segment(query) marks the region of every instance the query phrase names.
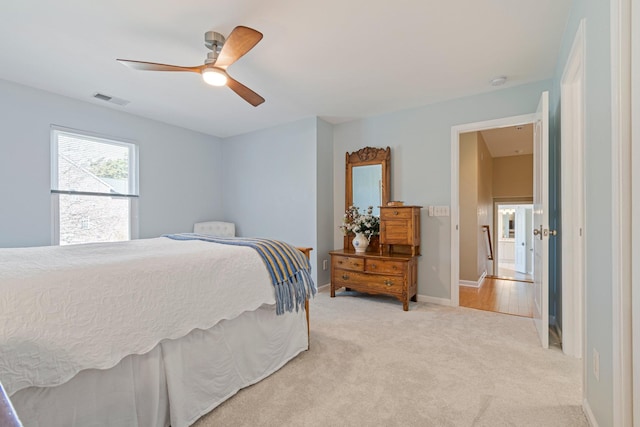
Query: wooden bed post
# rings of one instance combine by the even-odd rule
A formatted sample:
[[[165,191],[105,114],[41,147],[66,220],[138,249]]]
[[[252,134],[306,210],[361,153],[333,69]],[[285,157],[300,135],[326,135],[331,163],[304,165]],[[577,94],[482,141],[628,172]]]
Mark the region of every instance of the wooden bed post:
[[[310,346],[310,334],[309,313],[309,301],[308,297],[305,301],[305,308],[307,324],[308,340],[308,349]],[[297,249],[303,253],[307,258],[308,259],[310,259],[310,253],[313,248],[307,247],[297,247]]]

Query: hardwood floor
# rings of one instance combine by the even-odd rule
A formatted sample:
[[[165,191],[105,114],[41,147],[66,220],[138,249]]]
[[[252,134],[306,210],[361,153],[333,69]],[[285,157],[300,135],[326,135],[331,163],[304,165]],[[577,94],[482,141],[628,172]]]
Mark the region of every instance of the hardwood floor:
[[[516,271],[508,266],[503,267],[502,265],[498,265],[496,273],[494,277],[505,279],[512,279],[522,281],[533,281],[533,278],[531,274],[521,273]]]
[[[479,288],[464,286],[460,286],[459,291],[459,300],[460,306],[526,317],[533,317],[533,304],[532,283],[492,278],[485,278]]]

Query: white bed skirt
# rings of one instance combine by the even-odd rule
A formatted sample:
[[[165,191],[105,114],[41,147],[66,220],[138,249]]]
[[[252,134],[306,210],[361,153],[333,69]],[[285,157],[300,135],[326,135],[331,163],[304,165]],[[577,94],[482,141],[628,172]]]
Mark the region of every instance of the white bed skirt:
[[[66,383],[55,387],[31,387],[16,392],[11,398],[17,413],[25,427],[153,427],[187,427],[243,388],[257,382],[273,373],[301,352],[308,348],[307,324],[304,311],[276,316],[274,306],[263,306],[254,311],[246,312],[232,320],[224,320],[206,331],[196,329],[183,338],[163,341],[146,354],[128,356],[110,370],[91,369],[82,371]]]

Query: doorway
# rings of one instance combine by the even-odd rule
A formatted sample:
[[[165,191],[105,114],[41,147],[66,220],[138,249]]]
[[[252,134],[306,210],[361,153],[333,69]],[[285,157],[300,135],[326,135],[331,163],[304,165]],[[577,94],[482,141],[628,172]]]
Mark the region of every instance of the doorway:
[[[527,123],[460,133],[459,139],[459,305],[466,307],[533,318],[533,207],[534,157],[533,148],[534,132],[532,123]],[[490,239],[477,231],[489,229]]]
[[[451,305],[460,306],[460,289],[465,287],[460,285],[460,249],[463,245],[461,238],[462,211],[460,197],[461,185],[460,171],[461,163],[460,142],[464,133],[486,131],[493,129],[533,125],[533,182],[529,188],[533,187],[534,215],[534,224],[548,224],[548,151],[549,121],[548,92],[542,92],[536,113],[460,125],[452,126],[451,131],[451,248]],[[549,339],[548,316],[549,303],[548,284],[548,247],[550,232],[547,225],[541,225],[534,241],[534,254],[535,260],[533,288],[534,299],[533,310],[533,320],[543,348],[548,348]],[[493,215],[493,210],[490,205],[489,210]]]
[[[496,242],[494,268],[493,276],[497,278],[528,282],[532,282],[534,265],[533,250],[533,203],[524,204],[516,202],[495,202],[495,234],[494,241]]]

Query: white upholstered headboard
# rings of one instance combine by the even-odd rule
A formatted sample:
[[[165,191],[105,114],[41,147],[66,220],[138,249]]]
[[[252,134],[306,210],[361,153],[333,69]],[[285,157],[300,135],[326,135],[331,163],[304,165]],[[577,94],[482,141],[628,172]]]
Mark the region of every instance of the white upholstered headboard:
[[[205,234],[214,236],[219,237],[235,237],[235,224],[230,222],[212,221],[208,221],[206,222],[200,222],[194,224],[194,233]]]

